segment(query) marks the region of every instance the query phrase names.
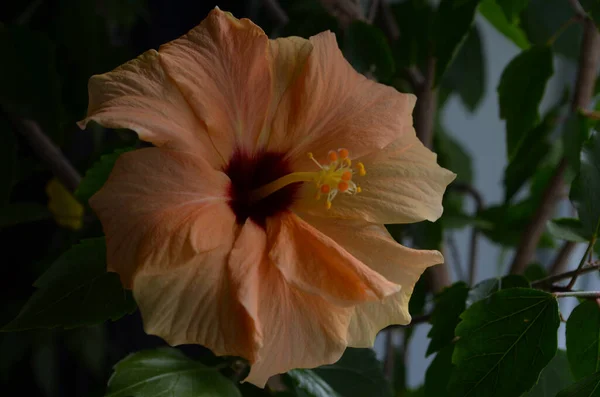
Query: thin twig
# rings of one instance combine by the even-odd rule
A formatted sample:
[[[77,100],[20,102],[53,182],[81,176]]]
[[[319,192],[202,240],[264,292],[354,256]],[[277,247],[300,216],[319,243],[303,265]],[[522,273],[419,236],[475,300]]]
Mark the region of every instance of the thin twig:
[[[569,0],[569,2],[571,5],[571,6],[576,14],[577,15],[581,17],[585,17],[586,15],[586,13],[584,9],[580,3],[579,0]]]
[[[596,271],[600,271],[600,265],[596,264],[596,265],[585,266],[580,269],[578,269],[554,275],[532,282],[531,285],[532,287],[537,288],[547,286],[551,286],[555,282],[571,278],[576,275],[580,275],[591,272]]]
[[[23,136],[27,141],[32,149],[48,167],[56,178],[70,191],[73,193],[81,181],[81,176],[61,151],[44,133],[40,127],[35,121],[17,118],[6,112],[2,112],[4,113],[15,130]]]
[[[556,205],[562,196],[560,192],[564,182],[563,177],[568,165],[566,159],[562,158],[545,190],[540,203],[532,218],[524,230],[509,272],[516,274],[522,273],[533,257],[538,244],[545,228],[547,220],[553,215]],[[593,21],[586,19],[584,23],[585,28],[581,46],[579,65],[572,106],[573,113],[581,108],[587,108],[591,100],[595,84],[596,75],[600,61],[600,36]]]
[[[429,57],[426,67],[423,84],[417,92],[417,100],[414,112],[414,124],[417,135],[423,144],[428,148],[432,148],[433,138],[433,130],[437,104],[437,92],[433,87],[435,77],[436,61],[434,57]]]
[[[377,14],[379,7],[380,0],[371,0],[371,2],[368,13],[367,18],[367,22],[371,24],[373,23]]]
[[[446,238],[446,242],[451,254],[452,258],[453,267],[459,280],[465,280],[465,276],[462,267],[462,262],[460,258],[460,254],[457,246],[456,241],[452,235],[451,235]]]
[[[276,0],[263,0],[263,4],[267,10],[272,19],[281,27],[285,26],[289,21],[289,17],[283,9]]]
[[[568,289],[572,289],[575,284],[578,277],[580,273],[579,272],[583,267],[586,262],[587,257],[588,255],[591,251],[594,245],[596,239],[592,239],[589,243],[584,254],[581,259],[576,272],[567,286]]]
[[[596,299],[600,298],[600,291],[572,291],[568,292],[554,292],[553,295],[558,298],[565,297],[589,298]]]
[[[554,275],[564,272],[568,264],[568,260],[571,254],[578,244],[574,243],[576,242],[566,241],[561,248],[558,253],[552,264],[551,263],[549,274]]]

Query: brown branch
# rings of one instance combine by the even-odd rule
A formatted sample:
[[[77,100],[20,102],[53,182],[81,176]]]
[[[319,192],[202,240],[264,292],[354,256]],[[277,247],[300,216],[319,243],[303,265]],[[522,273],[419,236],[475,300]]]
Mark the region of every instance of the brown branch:
[[[560,191],[564,183],[563,177],[568,165],[566,159],[562,158],[556,170],[548,184],[542,196],[541,202],[529,223],[523,231],[522,238],[516,252],[510,269],[511,273],[518,274],[522,273],[527,265],[532,259],[548,219],[553,215],[556,205],[561,197]],[[587,108],[591,100],[595,85],[595,81],[600,59],[600,36],[593,21],[586,19],[580,54],[579,65],[572,106],[572,111],[576,111],[581,108]]]
[[[53,174],[69,191],[74,192],[81,181],[81,176],[61,151],[44,133],[36,122],[31,120],[17,118],[5,112],[13,128],[25,138],[36,155],[46,164]]]
[[[457,276],[458,280],[465,280],[465,275],[463,274],[462,263],[457,245],[456,246],[456,241],[452,235],[451,235],[446,239],[446,243],[449,249],[452,259],[453,267]]]
[[[379,7],[380,0],[371,0],[371,2],[367,16],[367,22],[371,24],[373,23],[376,17]]]
[[[383,365],[383,370],[385,377],[389,380],[393,380],[395,361],[395,351],[396,349],[394,345],[393,337],[395,329],[391,328],[386,330],[385,341],[385,351],[386,353]]]
[[[388,39],[392,42],[400,38],[400,30],[397,24],[389,5],[385,0],[381,0],[379,3],[379,14],[381,18],[382,27]]]
[[[568,264],[568,260],[573,251],[577,245],[575,242],[568,241],[564,243],[550,267],[549,275],[555,275],[564,272],[566,269]]]
[[[423,83],[416,92],[417,100],[414,112],[414,124],[417,135],[423,144],[427,147],[431,149],[433,140],[433,130],[437,104],[437,92],[433,87],[435,76],[435,58],[430,57],[427,62]]]
[[[276,0],[263,0],[263,4],[267,10],[268,13],[275,22],[281,27],[286,25],[289,21],[289,17],[283,9]]]
[[[596,271],[600,271],[600,264],[595,264],[578,269],[551,276],[532,282],[531,286],[535,288],[539,288],[550,287],[555,282],[563,280],[574,277],[576,275],[581,275],[589,272]]]
[[[580,0],[569,0],[569,2],[574,11],[576,15],[582,17],[586,17],[587,14],[582,6],[579,1]]]

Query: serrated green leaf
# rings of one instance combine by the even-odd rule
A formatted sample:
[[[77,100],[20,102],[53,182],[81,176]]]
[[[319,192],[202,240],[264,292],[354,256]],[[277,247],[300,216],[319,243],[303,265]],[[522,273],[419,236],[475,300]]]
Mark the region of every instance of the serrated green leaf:
[[[392,392],[391,387],[383,373],[382,365],[376,357],[373,349],[353,348],[347,348],[339,361],[333,364],[319,367],[313,370],[317,375],[325,381],[340,395],[346,397],[362,397],[367,395],[374,397],[392,397]]]
[[[59,327],[68,328],[101,323],[110,319],[115,320],[135,310],[136,305],[130,292],[123,289],[117,274],[106,272],[106,248],[104,238],[87,239],[72,247],[57,259],[52,265],[34,284],[37,289],[14,320],[4,327],[1,331],[16,331],[35,328],[46,328]]]
[[[457,92],[462,102],[470,112],[474,112],[483,97],[486,84],[486,67],[479,30],[477,26],[473,25],[468,34],[463,44],[457,53],[456,57],[449,67],[441,84],[448,89]]]
[[[105,397],[155,397],[168,395],[180,397],[209,397],[222,396],[241,397],[241,394],[233,382],[221,375],[216,369],[208,367],[187,357],[178,350],[170,348],[159,348],[154,350],[147,350],[131,354],[114,366],[114,372],[109,381]]]
[[[469,290],[468,286],[463,282],[458,282],[440,292],[435,299],[435,306],[432,312],[430,322],[432,326],[428,334],[430,341],[426,354],[427,356],[441,349],[452,341],[454,337],[454,329],[460,320],[459,316],[464,311]]]
[[[433,44],[434,48],[433,53],[436,60],[436,76],[434,85],[438,85],[447,68],[452,62],[456,54],[462,45],[473,23],[477,7],[481,0],[441,0],[438,7],[434,20]]]
[[[589,119],[585,117],[578,112],[575,112],[570,114],[567,120],[564,124],[562,132],[562,139],[564,154],[567,160],[569,166],[576,174],[579,170],[580,166],[580,155],[583,143],[589,138],[591,125]]]
[[[585,301],[577,306],[572,312],[567,322],[566,329],[566,342],[568,358],[571,370],[577,381],[600,370],[600,309],[595,301]]]
[[[296,369],[288,371],[284,377],[284,380],[290,388],[296,391],[296,394],[308,397],[340,397],[338,393],[325,381],[321,377],[311,370],[305,369]]]
[[[346,30],[346,35],[344,41],[344,55],[346,58],[359,73],[373,72],[374,76],[380,81],[388,81],[393,75],[395,71],[395,64],[392,52],[389,46],[386,38],[382,31],[377,27],[361,21],[353,21]]]
[[[458,338],[453,355],[454,372],[448,388],[450,397],[480,396],[493,397],[517,397],[532,388],[542,370],[555,355],[557,348],[557,332],[559,324],[558,305],[554,295],[538,290],[519,288],[512,288],[495,292],[489,298],[475,303],[460,316],[462,320],[456,328],[455,333]]]
[[[590,137],[583,146],[580,158],[580,168],[579,173],[571,185],[570,198],[577,209],[583,228],[583,234],[586,236],[597,236],[600,223],[600,191],[600,138],[597,132],[593,132]]]
[[[600,397],[600,372],[597,372],[587,377],[568,387],[557,394],[556,397]]]
[[[504,173],[505,202],[509,202],[511,199],[519,190],[535,173],[538,169],[540,165],[549,154],[551,147],[548,137],[554,126],[558,110],[554,109],[545,116],[543,121],[525,133],[521,143],[516,151],[514,156],[507,166]]]
[[[479,7],[479,11],[496,29],[520,48],[522,49],[526,49],[530,47],[529,41],[524,31],[518,26],[508,21],[501,7],[493,0],[482,0]]]
[[[467,301],[467,306],[470,306],[476,302],[487,298],[497,291],[512,288],[529,288],[530,284],[526,278],[520,275],[508,275],[501,278],[492,278],[484,280],[478,283],[469,291]]]
[[[551,235],[559,239],[575,242],[589,242],[592,236],[586,236],[584,232],[582,223],[579,219],[571,218],[558,218],[547,222],[547,228]]]
[[[439,350],[427,370],[425,376],[425,382],[424,386],[425,392],[425,396],[429,396],[433,397],[438,396],[443,396],[447,395],[447,386],[451,376],[453,368],[452,361],[454,346],[450,344]]]
[[[529,0],[495,0],[502,9],[507,19],[510,23],[514,23],[518,21],[519,15],[523,9],[525,9],[527,5]]]
[[[120,155],[129,151],[133,150],[133,148],[122,148],[124,149],[119,149],[110,154],[104,155],[88,170],[75,192],[75,196],[83,203],[87,203],[92,196],[102,187],[108,178],[113,168],[116,161]]]
[[[553,396],[558,391],[568,386],[573,383],[573,379],[568,367],[567,353],[563,350],[558,350],[555,356],[543,370],[537,383],[524,397],[544,397]]]
[[[506,120],[506,132],[507,150],[509,161],[514,158],[528,131],[534,127],[538,120],[538,108],[544,93],[547,82],[553,73],[553,57],[551,49],[546,46],[536,46],[522,52],[511,60],[503,72],[498,87],[500,114],[501,119]]]

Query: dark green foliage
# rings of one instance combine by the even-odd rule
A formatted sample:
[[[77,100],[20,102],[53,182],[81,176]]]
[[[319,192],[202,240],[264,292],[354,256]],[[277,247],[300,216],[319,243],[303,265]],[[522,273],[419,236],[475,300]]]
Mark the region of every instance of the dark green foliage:
[[[530,45],[529,41],[524,31],[519,26],[514,23],[509,22],[503,10],[495,0],[482,0],[479,7],[479,12],[501,33],[521,49],[527,49]]]
[[[583,224],[579,219],[571,218],[559,218],[547,222],[547,229],[551,235],[559,239],[575,242],[586,242],[590,240],[591,236],[586,234],[583,229]]]
[[[580,168],[579,173],[571,185],[570,198],[577,209],[582,225],[582,229],[583,235],[597,237],[598,229],[600,222],[600,195],[600,138],[597,133],[593,133],[589,139],[583,146],[580,158]]]
[[[382,365],[377,359],[373,350],[369,349],[347,348],[343,355],[338,362],[330,365],[322,366],[313,370],[318,376],[324,380],[340,395],[344,397],[361,397],[367,395],[374,397],[392,397],[392,392],[391,387],[384,375],[382,369]]]
[[[242,396],[234,383],[221,375],[215,368],[211,368],[187,357],[178,350],[169,348],[160,348],[160,349],[141,351],[130,355],[114,366],[114,372],[109,381],[105,397],[155,397],[169,395],[180,397],[187,397]]]
[[[553,57],[551,49],[546,46],[536,46],[522,52],[513,59],[503,71],[498,88],[500,111],[500,117],[506,121],[506,132],[507,152],[509,160],[513,159],[525,138],[528,131],[534,127],[538,120],[538,108],[545,90],[546,84],[553,73]]]
[[[447,68],[450,65],[465,39],[473,23],[477,7],[480,0],[441,0],[434,18],[433,29],[433,54],[436,59],[436,74],[435,85],[439,83]]]
[[[579,380],[600,370],[600,309],[595,301],[585,301],[577,306],[572,312],[568,319],[566,330],[567,353],[571,370],[577,380]]]
[[[529,0],[496,0],[497,4],[499,4],[503,11],[508,21],[512,23],[516,22],[518,20],[520,12],[527,6]]]
[[[600,397],[600,372],[597,372],[591,375],[566,388],[557,394],[556,397]]]
[[[337,397],[339,396],[332,387],[313,371],[305,369],[296,369],[287,372],[284,378],[286,385],[295,393],[293,395],[300,397]]]
[[[372,72],[379,81],[386,81],[390,79],[395,71],[395,65],[392,53],[385,36],[379,28],[360,21],[354,21],[347,29],[343,45],[344,55],[346,58],[358,72],[364,73]]]
[[[536,385],[523,397],[541,397],[554,396],[556,392],[572,384],[573,382],[573,378],[568,367],[567,353],[563,350],[558,350],[554,357],[541,373]]]
[[[453,369],[452,358],[454,347],[454,345],[450,344],[439,350],[428,368],[425,377],[425,396],[443,396],[447,395],[447,386],[452,374]]]
[[[559,325],[558,306],[555,298],[550,294],[537,290],[521,288],[512,288],[494,293],[489,298],[475,303],[461,315],[461,321],[455,331],[458,338],[454,348],[453,361],[455,369],[448,388],[450,396],[466,396],[517,397],[532,388],[542,370],[555,355],[557,347],[557,330]]]
[[[511,288],[528,288],[531,286],[525,277],[518,275],[508,275],[501,278],[493,278],[481,281],[474,286],[468,293],[467,305],[469,306],[481,300],[489,298],[494,293],[500,290],[503,290]]]
[[[97,238],[83,241],[66,252],[54,262],[50,269],[37,280],[34,285],[37,289],[16,318],[1,330],[6,331],[15,331],[36,328],[47,328],[58,327],[67,328],[101,323],[110,320],[115,320],[135,310],[136,305],[130,292],[124,290],[116,273],[107,273],[106,268],[106,250],[104,238]]]
[[[9,202],[17,166],[17,143],[16,138],[8,121],[0,117],[0,141],[3,143],[0,146],[0,208]]]
[[[580,155],[583,143],[589,138],[591,124],[589,120],[578,112],[570,114],[568,119],[564,124],[562,134],[562,139],[564,154],[568,162],[568,164],[574,172],[578,172],[580,167]]]
[[[463,282],[459,282],[449,287],[448,287],[438,294],[435,299],[435,306],[431,315],[430,323],[432,327],[428,334],[430,341],[426,354],[429,355],[440,350],[451,342],[454,337],[454,329],[460,320],[459,316],[464,311],[467,297],[469,290],[468,286]]]

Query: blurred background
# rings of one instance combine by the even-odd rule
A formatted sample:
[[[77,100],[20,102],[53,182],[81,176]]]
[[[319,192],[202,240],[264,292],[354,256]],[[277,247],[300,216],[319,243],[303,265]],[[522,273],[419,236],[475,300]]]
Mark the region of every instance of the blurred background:
[[[141,53],[180,36],[198,24],[215,5],[239,17],[249,17],[272,37],[294,35],[306,37],[328,29],[336,32],[343,52],[358,71],[405,92],[413,90],[403,70],[420,62],[420,43],[427,43],[430,20],[421,13],[431,2],[419,0],[381,2],[375,9],[370,1],[265,1],[261,0],[208,2],[191,0],[7,0],[0,3],[0,239],[3,254],[0,269],[0,326],[12,321],[35,289],[33,283],[61,253],[80,239],[102,235],[100,226],[84,203],[73,202],[67,182],[55,179],[56,173],[29,135],[22,131],[24,122],[34,121],[81,175],[104,154],[139,145],[134,134],[127,130],[108,131],[94,124],[82,132],[74,123],[84,117],[87,105],[87,81],[91,75],[108,71]],[[458,173],[460,181],[476,188],[485,207],[501,206],[505,198],[504,178],[506,165],[505,126],[499,115],[497,88],[504,67],[520,52],[519,37],[510,39],[492,24],[488,15],[477,14],[475,24],[440,87],[434,146],[445,166]],[[132,351],[164,344],[160,339],[144,335],[138,311],[111,323],[68,330],[50,329],[0,333],[0,395],[63,396],[102,396],[113,365]],[[473,213],[477,210],[474,200],[462,199],[451,203],[443,230],[446,257],[453,280],[466,279]],[[515,222],[488,217],[488,231],[480,239],[476,252],[481,264],[474,281],[505,274],[515,245],[493,231],[511,229],[517,235],[523,219],[531,214],[525,211]],[[555,41],[554,74],[546,89],[540,109],[541,115],[561,102],[567,87],[572,86],[581,33],[580,26],[572,26]],[[566,0],[532,0],[521,14],[519,34],[530,43],[544,43],[573,13]],[[408,360],[406,381],[411,387],[421,384],[429,361],[425,358],[428,324],[416,325],[414,335],[406,350]],[[348,25],[358,16],[377,29],[348,32]],[[202,347],[185,347],[187,353],[209,362],[214,357]],[[526,200],[534,194],[527,186],[516,193],[517,200]],[[376,343],[377,354],[383,359],[386,341],[382,336]],[[560,207],[562,215],[572,215],[569,202]],[[541,250],[539,258],[550,260],[550,251]],[[584,247],[576,247],[575,262],[580,258]],[[400,31],[390,31],[389,17]],[[400,333],[394,343],[402,345]],[[550,159],[544,166],[553,167]]]

